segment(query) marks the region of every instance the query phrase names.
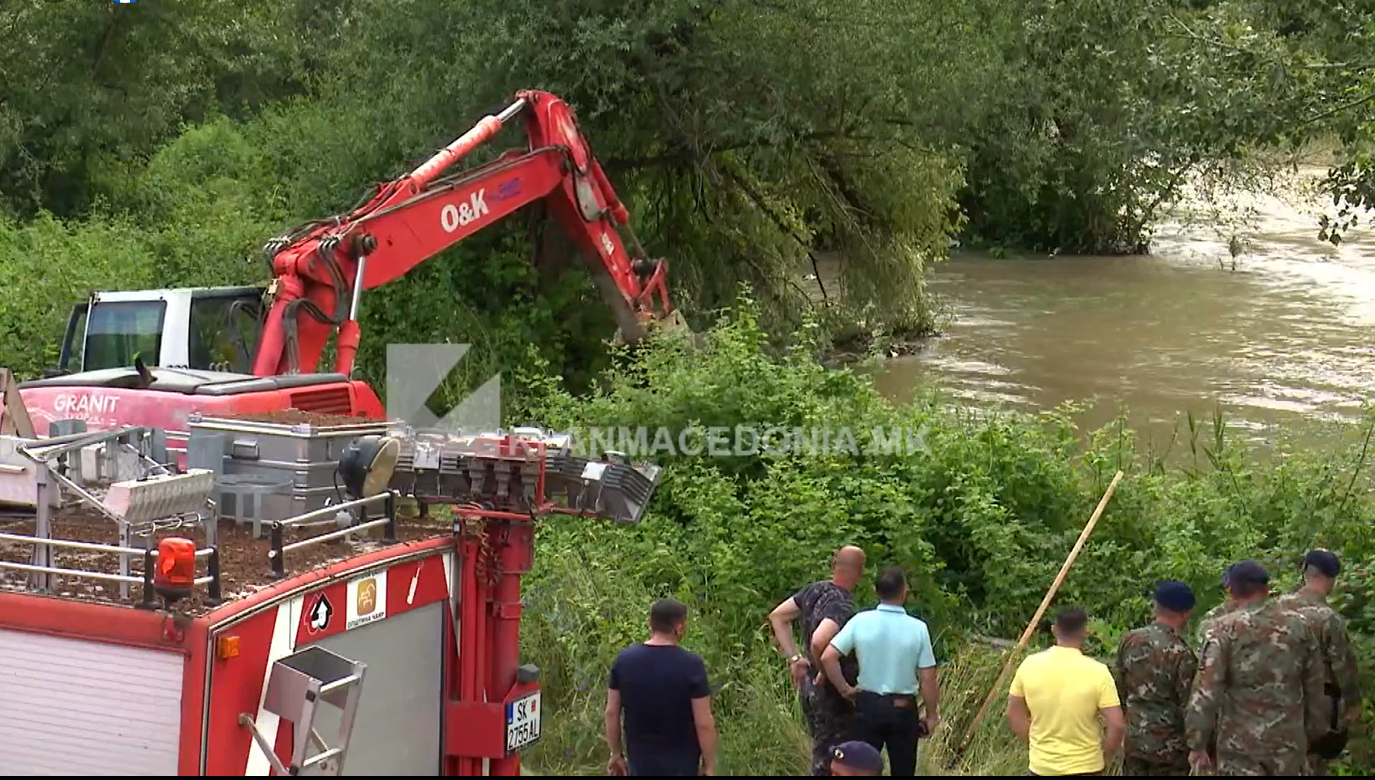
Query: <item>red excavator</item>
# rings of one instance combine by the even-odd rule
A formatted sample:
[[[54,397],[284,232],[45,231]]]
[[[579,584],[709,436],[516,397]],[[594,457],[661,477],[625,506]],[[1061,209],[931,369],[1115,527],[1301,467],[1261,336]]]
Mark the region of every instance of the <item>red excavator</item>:
[[[21,384],[21,395],[40,437],[56,421],[81,420],[90,431],[133,425],[165,430],[170,450],[181,451],[191,413],[214,417],[289,409],[373,418],[385,415],[377,394],[365,383],[352,378],[360,336],[358,317],[361,293],[401,277],[413,267],[524,206],[543,201],[578,248],[617,321],[619,338],[635,343],[655,324],[681,328],[683,320],[668,299],[665,261],[647,258],[630,228],[628,214],[580,131],[573,111],[555,94],[523,90],[505,110],[488,117],[406,176],[385,184],[349,213],[309,223],[267,244],[275,278],[269,286],[96,293],[72,310],[57,370],[47,377]],[[445,175],[446,170],[517,117],[523,117],[528,145],[474,169]],[[329,339],[337,333],[334,371],[316,374],[317,365]],[[625,228],[636,255],[629,253],[617,228]]]

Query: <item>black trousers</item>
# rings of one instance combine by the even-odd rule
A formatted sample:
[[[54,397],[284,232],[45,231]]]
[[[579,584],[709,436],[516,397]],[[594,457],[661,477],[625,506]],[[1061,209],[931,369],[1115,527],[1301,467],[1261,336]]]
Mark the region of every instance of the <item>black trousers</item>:
[[[907,695],[882,695],[860,690],[855,699],[857,714],[857,734],[860,739],[881,751],[886,749],[889,767],[889,776],[915,776],[917,752],[921,723],[916,696]]]
[[[641,751],[633,756],[627,756],[629,776],[698,776],[700,769],[701,754],[688,751],[660,752],[652,751]]]
[[[831,776],[830,767],[833,749],[838,745],[852,738],[856,718],[854,706],[824,681],[819,687],[813,683],[814,673],[810,671],[799,692],[799,698],[813,744],[811,772],[813,776]]]

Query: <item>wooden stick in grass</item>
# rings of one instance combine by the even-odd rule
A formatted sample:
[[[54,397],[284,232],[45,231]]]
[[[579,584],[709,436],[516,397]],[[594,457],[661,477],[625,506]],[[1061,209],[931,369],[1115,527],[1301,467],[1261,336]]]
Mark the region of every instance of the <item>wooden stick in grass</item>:
[[[1001,689],[1004,681],[1020,654],[1026,647],[1045,613],[1110,500],[1124,474],[1120,469],[1112,480],[1051,585],[1035,613],[1027,625],[1016,646],[1009,654],[995,683],[985,699],[954,756],[954,762],[959,762],[987,714],[989,708]]]

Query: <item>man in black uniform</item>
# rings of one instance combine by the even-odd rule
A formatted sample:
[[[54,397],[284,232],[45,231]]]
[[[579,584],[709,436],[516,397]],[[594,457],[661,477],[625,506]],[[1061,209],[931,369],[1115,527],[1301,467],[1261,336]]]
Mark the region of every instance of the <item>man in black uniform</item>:
[[[858,546],[845,546],[832,556],[830,579],[811,583],[778,605],[770,615],[770,623],[783,655],[787,658],[813,742],[812,775],[828,776],[833,748],[854,737],[855,713],[853,706],[821,675],[820,655],[854,612],[853,591],[864,573],[865,553]],[[858,668],[852,656],[842,661],[842,674],[852,685],[856,683]],[[792,623],[801,620],[802,646],[800,650],[794,642]]]

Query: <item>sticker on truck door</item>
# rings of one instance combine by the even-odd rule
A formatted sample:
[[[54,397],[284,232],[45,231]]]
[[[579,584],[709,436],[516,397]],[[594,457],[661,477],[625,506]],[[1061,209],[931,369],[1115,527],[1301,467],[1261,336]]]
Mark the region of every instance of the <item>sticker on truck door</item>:
[[[506,750],[509,754],[539,741],[541,728],[541,691],[535,691],[510,702],[507,707]]]
[[[350,581],[348,585],[346,630],[351,630],[357,627],[385,618],[387,613],[387,571],[383,570]]]

